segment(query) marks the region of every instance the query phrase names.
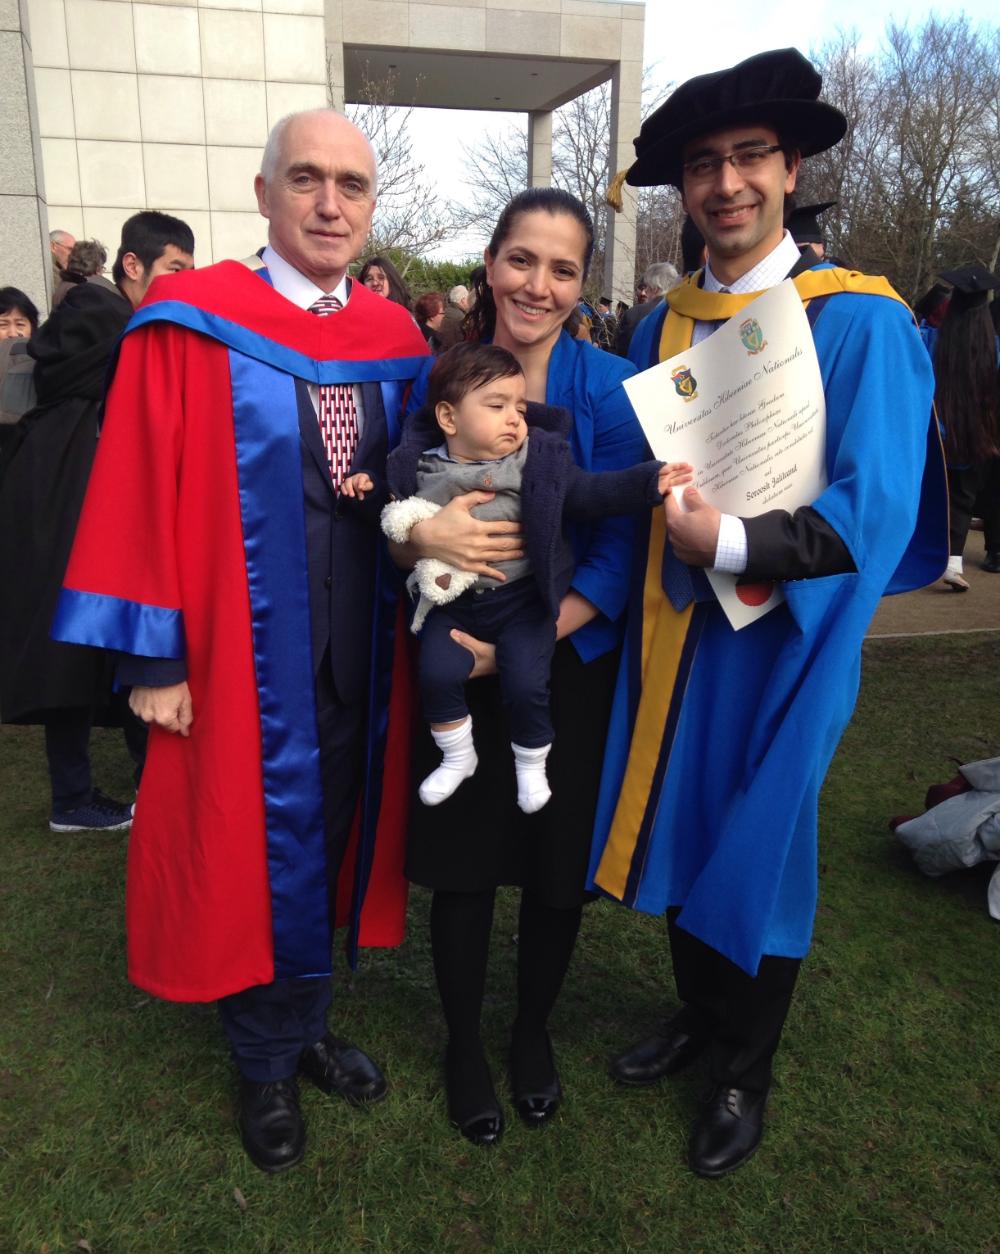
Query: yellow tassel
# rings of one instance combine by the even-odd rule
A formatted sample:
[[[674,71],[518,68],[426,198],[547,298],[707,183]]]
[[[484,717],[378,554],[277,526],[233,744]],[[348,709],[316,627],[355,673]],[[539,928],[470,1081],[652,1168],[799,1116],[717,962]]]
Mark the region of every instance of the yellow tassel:
[[[610,184],[606,192],[606,202],[618,213],[622,212],[623,208],[622,188],[626,180],[629,171],[627,169],[618,172]]]

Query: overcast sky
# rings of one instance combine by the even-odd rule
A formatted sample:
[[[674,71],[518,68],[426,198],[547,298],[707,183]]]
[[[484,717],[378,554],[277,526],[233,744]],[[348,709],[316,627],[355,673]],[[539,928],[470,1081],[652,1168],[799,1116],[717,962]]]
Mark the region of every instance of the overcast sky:
[[[645,8],[645,64],[657,83],[680,82],[695,75],[723,68],[760,51],[794,45],[807,55],[840,29],[858,31],[863,50],[876,50],[890,17],[905,20],[912,26],[920,25],[932,10],[937,17],[950,17],[963,12],[974,22],[997,23],[997,0],[969,0],[961,4],[945,0],[931,7],[925,0],[905,5],[896,0],[769,0],[763,5],[740,0],[710,0],[706,5],[684,4],[674,0],[647,0]],[[512,123],[526,125],[525,115],[454,111],[416,110],[413,125],[415,157],[425,165],[431,185],[450,189],[462,201],[469,196],[461,181],[461,143],[472,146],[485,130],[502,130]],[[438,255],[457,258],[481,249],[486,240],[472,237],[447,244]],[[705,15],[710,15],[711,38],[705,36]],[[442,133],[448,135],[448,144],[441,143]]]

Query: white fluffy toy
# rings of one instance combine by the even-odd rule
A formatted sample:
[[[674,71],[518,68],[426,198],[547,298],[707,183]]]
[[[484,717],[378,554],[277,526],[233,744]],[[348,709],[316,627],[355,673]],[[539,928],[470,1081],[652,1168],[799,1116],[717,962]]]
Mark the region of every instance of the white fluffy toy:
[[[413,633],[419,633],[428,613],[433,607],[449,603],[474,585],[479,577],[475,572],[465,571],[435,558],[424,558],[418,560],[405,584],[411,596],[420,595],[411,628]],[[405,499],[391,502],[384,507],[381,516],[381,528],[390,540],[401,544],[408,542],[412,526],[435,515],[442,506],[417,496],[412,496]]]

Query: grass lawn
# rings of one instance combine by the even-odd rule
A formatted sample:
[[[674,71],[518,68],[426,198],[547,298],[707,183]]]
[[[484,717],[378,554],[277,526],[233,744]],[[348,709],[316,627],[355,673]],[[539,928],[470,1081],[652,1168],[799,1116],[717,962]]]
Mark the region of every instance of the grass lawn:
[[[699,1181],[684,1166],[686,1135],[704,1077],[692,1072],[651,1091],[618,1091],[604,1073],[605,1057],[656,1021],[672,999],[664,924],[603,903],[587,910],[579,949],[552,1027],[567,1099],[554,1125],[532,1134],[513,1119],[497,1151],[475,1150],[447,1125],[438,1071],[442,1038],[426,935],[427,896],[413,892],[409,938],[400,951],[370,953],[335,1003],[337,1030],[369,1048],[387,1066],[391,1098],[370,1111],[356,1111],[303,1086],[310,1141],[305,1164],[281,1177],[267,1177],[248,1164],[233,1130],[233,1082],[213,1008],[158,1003],[125,982],[122,916],[125,837],[50,834],[42,738],[37,729],[0,728],[0,946],[0,1251],[499,1251],[1000,1250],[1000,1018],[997,1013],[997,925],[986,914],[986,866],[933,882],[922,877],[885,827],[889,814],[919,811],[927,784],[950,777],[956,764],[1000,753],[1000,642],[995,635],[869,642],[860,704],[822,795],[821,900],[815,938],[786,1031],[763,1149],[744,1170],[720,1182]],[[500,1079],[513,993],[513,909],[507,894],[498,913],[485,1028]],[[94,736],[98,781],[109,793],[128,795],[129,766],[119,735]]]

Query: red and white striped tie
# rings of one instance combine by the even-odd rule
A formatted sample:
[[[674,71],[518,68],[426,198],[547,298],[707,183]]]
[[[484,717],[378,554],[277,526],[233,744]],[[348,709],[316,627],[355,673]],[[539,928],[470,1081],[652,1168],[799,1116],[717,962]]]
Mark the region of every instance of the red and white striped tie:
[[[352,385],[320,385],[318,419],[326,450],[333,486],[337,490],[348,473],[358,441],[358,421]],[[322,318],[343,309],[341,301],[335,295],[325,295],[313,303],[308,311]]]

